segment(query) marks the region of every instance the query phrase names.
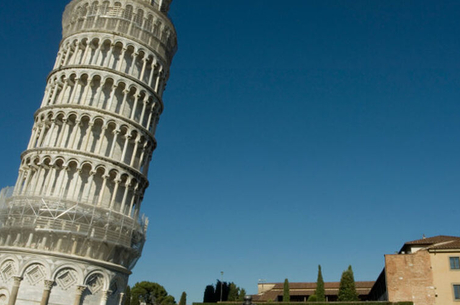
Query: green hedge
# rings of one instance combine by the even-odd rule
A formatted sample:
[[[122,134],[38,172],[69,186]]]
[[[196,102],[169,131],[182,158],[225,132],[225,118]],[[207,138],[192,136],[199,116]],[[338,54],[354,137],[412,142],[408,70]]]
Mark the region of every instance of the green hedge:
[[[268,302],[252,303],[258,305],[298,305],[302,304],[323,305],[331,305],[335,304],[340,305],[413,305],[413,302],[386,302],[366,301],[359,302],[285,302]],[[243,304],[243,302],[221,302],[217,303],[193,303],[193,305],[234,305],[238,304],[239,305]]]

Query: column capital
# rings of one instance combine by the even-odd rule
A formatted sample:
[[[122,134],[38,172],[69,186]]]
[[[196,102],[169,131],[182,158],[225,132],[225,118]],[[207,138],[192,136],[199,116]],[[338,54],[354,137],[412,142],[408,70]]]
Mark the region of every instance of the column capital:
[[[82,294],[87,287],[86,285],[77,285],[76,292],[77,290],[77,294]]]
[[[51,289],[53,286],[55,282],[52,280],[44,280],[44,284],[45,290],[51,290]]]
[[[23,279],[23,277],[19,276],[14,276],[12,277],[14,281],[14,285],[19,285],[20,283]]]

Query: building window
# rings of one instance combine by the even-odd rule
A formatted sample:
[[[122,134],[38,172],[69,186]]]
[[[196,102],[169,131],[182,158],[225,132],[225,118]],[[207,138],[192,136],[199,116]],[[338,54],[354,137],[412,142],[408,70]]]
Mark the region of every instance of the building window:
[[[453,285],[454,293],[454,299],[456,300],[460,300],[460,285]]]
[[[458,257],[450,257],[450,268],[453,269],[460,269],[460,258]]]

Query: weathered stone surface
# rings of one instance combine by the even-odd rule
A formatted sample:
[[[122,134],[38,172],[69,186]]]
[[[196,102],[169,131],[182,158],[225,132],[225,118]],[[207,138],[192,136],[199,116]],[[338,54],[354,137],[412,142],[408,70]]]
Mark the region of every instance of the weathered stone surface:
[[[11,304],[120,304],[120,295],[125,289],[130,272],[141,255],[148,220],[140,215],[141,202],[148,184],[147,175],[152,154],[156,146],[155,131],[163,106],[162,96],[169,74],[169,68],[177,47],[175,30],[167,15],[171,0],[126,0],[116,1],[73,0],[66,8],[63,17],[63,35],[55,65],[49,75],[41,107],[37,110],[28,148],[22,153],[18,179],[13,191],[4,190],[0,194],[0,301]]]

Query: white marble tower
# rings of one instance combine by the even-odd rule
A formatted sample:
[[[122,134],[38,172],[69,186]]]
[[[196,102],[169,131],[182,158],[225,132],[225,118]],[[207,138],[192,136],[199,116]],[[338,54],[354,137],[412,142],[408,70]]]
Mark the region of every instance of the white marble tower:
[[[152,153],[156,146],[155,129],[163,108],[162,96],[169,74],[170,64],[177,48],[175,29],[167,14],[171,0],[74,0],[66,7],[63,17],[63,36],[54,68],[49,75],[41,107],[36,111],[32,134],[27,149],[22,153],[18,179],[14,187],[4,189],[0,194],[0,304],[75,304],[121,304],[130,271],[139,259],[144,244],[147,221],[139,212],[144,193],[148,185],[147,175]]]

